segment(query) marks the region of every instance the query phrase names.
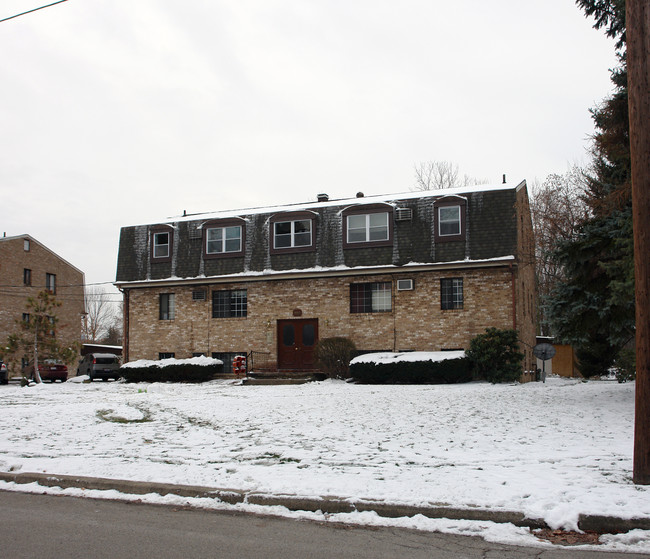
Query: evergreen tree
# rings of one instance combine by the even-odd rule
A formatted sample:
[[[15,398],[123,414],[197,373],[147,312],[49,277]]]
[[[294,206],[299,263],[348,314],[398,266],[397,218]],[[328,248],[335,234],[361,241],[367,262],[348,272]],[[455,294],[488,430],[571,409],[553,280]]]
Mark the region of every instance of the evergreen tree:
[[[552,327],[557,337],[574,345],[583,375],[588,376],[606,373],[621,349],[634,337],[634,273],[631,198],[631,175],[625,46],[625,0],[578,0],[577,4],[590,16],[596,18],[595,29],[605,28],[607,35],[617,40],[616,44],[619,66],[610,72],[615,92],[599,106],[591,111],[596,130],[593,138],[591,171],[587,173],[587,185],[585,199],[589,209],[589,215],[580,226],[577,238],[559,243],[553,256],[564,271],[564,280],[558,283],[547,301]]]

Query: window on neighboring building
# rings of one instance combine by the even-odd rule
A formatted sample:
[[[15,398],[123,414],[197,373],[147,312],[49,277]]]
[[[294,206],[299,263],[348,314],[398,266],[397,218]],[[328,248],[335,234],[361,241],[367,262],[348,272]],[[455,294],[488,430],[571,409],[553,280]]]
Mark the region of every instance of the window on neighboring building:
[[[25,286],[31,286],[32,284],[32,270],[30,269],[24,269],[23,281]]]
[[[375,283],[356,283],[350,284],[350,313],[356,313],[390,312],[392,308],[391,297],[391,282],[377,282]]]
[[[462,309],[464,301],[463,288],[463,278],[443,278],[441,281],[441,310]]]
[[[289,248],[308,247],[312,245],[312,220],[306,219],[307,220],[279,221],[273,223],[273,239],[275,249]]]
[[[30,314],[28,313],[23,313],[22,315],[22,319],[25,323],[29,323],[30,321]]]
[[[56,294],[56,274],[46,273],[46,283],[45,288],[53,294]]]
[[[159,320],[173,320],[175,317],[175,293],[166,293],[164,294],[160,294],[159,303]]]
[[[216,227],[210,227],[206,229],[206,254],[211,255],[215,255],[242,252],[242,227],[239,225],[232,226]]]
[[[175,357],[175,353],[173,352],[159,352],[158,357],[160,360],[165,359],[170,359]]]
[[[56,335],[55,327],[56,321],[55,317],[47,316],[49,317],[47,317],[51,327],[49,334],[51,337],[55,337]]]
[[[30,240],[28,239],[24,239],[24,251],[26,252],[30,251]]]
[[[228,291],[214,291],[212,295],[212,318],[247,317],[247,290],[230,290]]]
[[[171,233],[168,231],[156,231],[152,233],[152,251],[153,258],[169,258],[171,254]]]
[[[389,240],[389,216],[388,212],[381,212],[379,213],[359,214],[347,216],[347,243],[363,243]]]

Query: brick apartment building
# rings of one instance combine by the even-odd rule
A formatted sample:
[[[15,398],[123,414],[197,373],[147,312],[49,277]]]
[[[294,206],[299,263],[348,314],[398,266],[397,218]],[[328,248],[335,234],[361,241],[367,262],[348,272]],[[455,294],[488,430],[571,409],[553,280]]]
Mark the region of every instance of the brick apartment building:
[[[252,354],[254,364],[285,371],[314,369],[313,344],[322,337],[345,336],[352,339],[359,350],[428,351],[466,349],[472,337],[490,327],[517,328],[525,355],[524,369],[534,370],[535,321],[536,311],[533,238],[526,184],[485,186],[376,196],[331,200],[325,195],[310,203],[189,215],[154,224],[121,228],[116,285],[124,294],[125,328],[124,361],[205,355],[228,359],[238,354]]]
[[[57,310],[56,315],[59,320],[57,327],[57,337],[64,343],[80,342],[82,314],[85,310],[84,299],[84,273],[28,234],[16,236],[0,238],[0,343],[5,342],[9,334],[15,331],[17,320],[28,319],[26,305],[28,296],[34,297],[41,291],[47,289],[53,292],[62,305]],[[11,370],[11,375],[18,375],[20,371]],[[69,368],[77,364],[68,364]]]

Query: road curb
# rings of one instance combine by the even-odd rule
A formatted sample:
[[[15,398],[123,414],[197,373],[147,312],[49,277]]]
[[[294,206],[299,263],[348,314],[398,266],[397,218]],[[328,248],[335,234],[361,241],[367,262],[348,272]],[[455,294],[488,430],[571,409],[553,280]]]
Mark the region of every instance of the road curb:
[[[497,523],[510,523],[516,526],[531,528],[550,528],[542,519],[528,518],[522,512],[484,509],[478,508],[460,508],[433,505],[429,506],[415,506],[360,499],[355,500],[332,497],[302,497],[294,495],[269,494],[232,489],[103,478],[23,472],[0,472],[0,480],[20,484],[36,483],[45,487],[73,488],[95,490],[113,490],[127,494],[142,495],[152,493],[163,495],[176,495],[189,498],[205,498],[216,499],[229,504],[252,504],[264,506],[281,506],[293,511],[320,511],[327,514],[373,511],[379,516],[393,518],[421,515],[430,518],[444,518],[456,520],[470,520],[489,521]],[[578,524],[581,530],[588,530],[602,533],[625,532],[635,529],[650,530],[650,518],[623,518],[599,515],[581,515]]]

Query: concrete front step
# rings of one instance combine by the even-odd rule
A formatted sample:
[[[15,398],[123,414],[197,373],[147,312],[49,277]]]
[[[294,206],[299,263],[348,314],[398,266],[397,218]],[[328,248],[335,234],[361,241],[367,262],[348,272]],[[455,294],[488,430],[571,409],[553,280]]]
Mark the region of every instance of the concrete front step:
[[[325,377],[324,373],[317,371],[250,371],[244,381],[244,384],[255,385],[279,385],[284,384],[288,385],[297,384],[302,384],[308,382],[312,382],[316,380],[323,380]]]

